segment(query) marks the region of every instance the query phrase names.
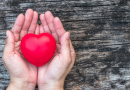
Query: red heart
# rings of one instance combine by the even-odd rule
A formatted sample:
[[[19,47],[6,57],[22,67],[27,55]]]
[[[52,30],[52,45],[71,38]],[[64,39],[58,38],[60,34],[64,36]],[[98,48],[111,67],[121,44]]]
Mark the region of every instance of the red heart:
[[[50,60],[53,56],[55,52],[56,48],[56,44],[55,40],[51,34],[47,33],[43,33],[39,35],[32,34],[28,34],[23,37],[21,41],[21,51],[26,60],[32,64],[38,67],[42,66],[48,62],[50,61]]]

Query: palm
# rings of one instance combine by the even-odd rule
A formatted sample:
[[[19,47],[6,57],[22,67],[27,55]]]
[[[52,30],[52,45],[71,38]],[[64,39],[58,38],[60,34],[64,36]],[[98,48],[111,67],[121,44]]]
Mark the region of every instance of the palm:
[[[21,76],[23,78],[27,78],[30,83],[36,83],[37,77],[37,67],[27,62],[25,58],[23,56],[21,52],[20,45],[21,41],[17,41],[16,43],[15,41],[15,52],[14,56],[16,60],[14,60],[16,64],[15,65],[16,69],[18,73],[17,72],[18,76]],[[21,74],[22,72],[22,76]],[[18,67],[20,68],[17,68]]]
[[[57,49],[53,57],[50,61],[51,62],[49,62],[43,66],[38,68],[38,82],[41,82],[43,83],[44,80],[45,82],[50,78],[51,80],[50,75],[53,77],[51,78],[55,77],[56,73],[55,75],[56,72],[58,75],[57,69],[58,68],[54,66],[58,66],[55,64],[59,64],[55,61],[60,60],[60,56],[61,58],[60,53],[60,44],[56,44],[57,48]],[[48,78],[48,76],[49,76],[49,77]],[[42,80],[43,81],[41,81],[41,80]]]

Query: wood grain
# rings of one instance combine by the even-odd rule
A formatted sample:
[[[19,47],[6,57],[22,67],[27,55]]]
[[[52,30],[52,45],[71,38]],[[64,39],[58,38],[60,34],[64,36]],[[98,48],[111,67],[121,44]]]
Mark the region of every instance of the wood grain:
[[[73,68],[67,77],[65,81],[65,85],[64,86],[65,90],[130,90],[130,27],[130,0],[0,0],[0,90],[2,90],[8,86],[10,79],[7,71],[4,67],[1,59],[6,38],[5,34],[6,30],[10,30],[12,28],[16,18],[17,18],[18,14],[22,13],[24,14],[27,9],[31,8],[39,13],[39,14],[44,13],[49,10],[53,13],[55,17],[59,17],[64,25],[65,30],[71,32],[71,40],[76,52],[76,60],[75,64]],[[39,25],[42,22],[38,21]]]

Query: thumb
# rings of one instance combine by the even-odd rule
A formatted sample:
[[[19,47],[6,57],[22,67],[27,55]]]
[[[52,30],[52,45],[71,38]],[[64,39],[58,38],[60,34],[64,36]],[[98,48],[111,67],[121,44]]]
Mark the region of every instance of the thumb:
[[[69,64],[71,63],[71,55],[70,44],[70,40],[69,42],[70,38],[69,40],[70,36],[70,34],[71,33],[67,32],[61,37],[61,53],[63,57],[63,59],[67,59],[63,61],[64,63]]]
[[[11,31],[7,30],[6,33],[7,38],[6,39],[6,43],[4,49],[5,52],[13,52],[15,48],[15,39],[13,33]]]

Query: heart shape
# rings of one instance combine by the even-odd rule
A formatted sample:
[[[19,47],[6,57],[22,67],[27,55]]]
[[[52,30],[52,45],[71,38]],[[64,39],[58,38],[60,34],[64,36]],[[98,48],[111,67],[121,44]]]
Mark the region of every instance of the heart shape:
[[[48,62],[50,61],[50,60],[53,56],[55,52],[56,48],[56,44],[55,40],[51,34],[47,33],[43,33],[38,35],[32,34],[27,34],[22,38],[21,43],[21,51],[26,60],[32,64],[38,67],[42,66]]]

